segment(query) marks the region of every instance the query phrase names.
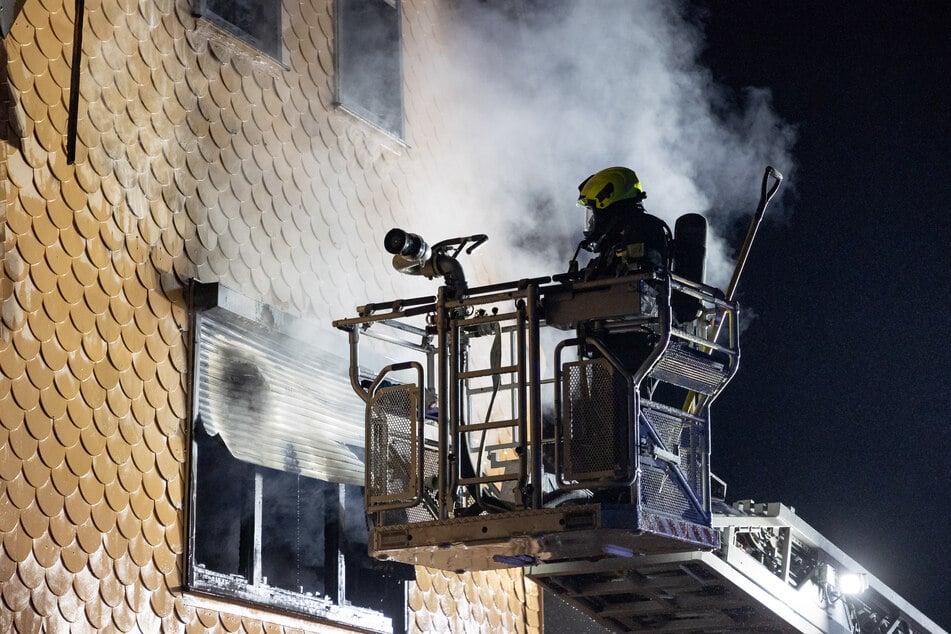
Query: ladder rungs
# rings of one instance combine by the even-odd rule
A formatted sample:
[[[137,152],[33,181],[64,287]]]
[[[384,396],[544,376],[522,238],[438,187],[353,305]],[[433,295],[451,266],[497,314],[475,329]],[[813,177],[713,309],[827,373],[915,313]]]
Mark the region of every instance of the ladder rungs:
[[[498,368],[492,368],[481,370],[464,371],[458,373],[458,378],[462,379],[466,379],[515,373],[519,370],[517,365],[510,365],[508,366],[502,366]]]
[[[486,430],[517,426],[520,422],[516,419],[505,419],[507,420],[491,421],[484,423],[478,423],[459,426],[459,432],[463,433]]]
[[[477,477],[471,478],[461,478],[456,482],[460,486],[464,486],[472,484],[482,484],[515,481],[519,480],[521,477],[517,474],[500,474],[502,475]]]

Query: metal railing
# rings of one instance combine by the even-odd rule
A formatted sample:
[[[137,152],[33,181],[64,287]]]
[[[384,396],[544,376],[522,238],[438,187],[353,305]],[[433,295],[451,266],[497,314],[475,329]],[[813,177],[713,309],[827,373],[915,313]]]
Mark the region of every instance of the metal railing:
[[[451,297],[442,286],[437,297],[421,297],[359,306],[357,316],[332,323],[350,334],[351,384],[367,405],[367,509],[382,521],[398,522],[447,519],[487,512],[541,509],[560,493],[614,487],[640,487],[637,477],[643,463],[670,471],[696,505],[708,510],[708,476],[683,475],[677,447],[664,440],[641,410],[642,406],[665,410],[675,429],[666,436],[677,439],[676,426],[708,426],[707,407],[736,371],[739,358],[736,331],[736,306],[715,289],[657,270],[624,277],[585,282],[543,278],[472,288],[463,297]],[[360,366],[360,346],[365,337],[400,346],[416,360],[389,365],[369,378]],[[595,411],[599,405],[592,402],[587,410],[579,400],[596,372],[611,384],[595,388],[616,401],[599,420],[610,427],[599,440],[596,421],[575,421],[572,417]],[[673,323],[669,302],[675,292],[699,299],[704,309],[698,319],[686,324]],[[606,446],[624,445],[610,461],[595,453],[585,458],[584,442],[595,452],[599,442]],[[383,516],[383,510],[426,508],[415,520],[407,515]],[[678,402],[660,402],[661,385],[676,386]],[[709,441],[707,433],[702,461],[705,470]],[[384,479],[402,473],[395,484]]]

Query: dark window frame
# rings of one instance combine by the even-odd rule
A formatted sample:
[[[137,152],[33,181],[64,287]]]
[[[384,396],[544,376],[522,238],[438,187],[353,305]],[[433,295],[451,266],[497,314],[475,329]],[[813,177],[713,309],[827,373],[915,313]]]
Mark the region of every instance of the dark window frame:
[[[335,105],[401,143],[405,143],[405,103],[403,86],[402,17],[401,0],[334,0],[335,78]],[[393,50],[372,51],[360,37],[373,37],[354,29],[358,27],[383,29],[389,38],[384,44]],[[377,23],[367,26],[372,20],[366,19],[353,25],[350,21],[358,10],[366,10],[370,13],[365,18],[394,20],[392,24]],[[384,16],[390,8],[393,16]],[[366,68],[368,63],[372,64],[372,70]]]
[[[390,624],[393,632],[405,632],[406,580],[414,577],[412,566],[376,561],[367,556],[367,534],[362,485],[329,482],[300,474],[292,465],[279,470],[235,458],[220,434],[210,435],[205,429],[199,412],[201,319],[224,320],[234,317],[239,328],[253,322],[268,336],[293,337],[292,332],[305,332],[298,320],[217,285],[191,283],[190,315],[192,367],[187,528],[186,582],[187,590],[350,627],[384,629]],[[310,539],[308,555],[299,541],[290,550],[286,546],[290,528],[278,535],[267,528],[283,524],[279,506],[293,505],[296,492],[298,539]],[[310,566],[299,590],[289,586],[288,553]],[[215,558],[215,549],[228,550],[228,554]],[[301,521],[301,501],[309,521]],[[244,377],[240,386],[251,388]],[[301,529],[316,529],[304,536]]]
[[[244,0],[270,10],[256,16],[249,24],[255,31],[236,23],[235,19],[231,18],[222,11],[221,5],[229,9],[240,7],[236,0],[193,0],[192,13],[242,42],[283,65],[283,9],[281,0]]]

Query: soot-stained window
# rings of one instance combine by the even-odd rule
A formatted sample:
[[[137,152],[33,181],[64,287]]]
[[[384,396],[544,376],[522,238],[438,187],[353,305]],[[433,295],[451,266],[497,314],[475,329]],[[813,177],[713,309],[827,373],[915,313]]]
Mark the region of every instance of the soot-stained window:
[[[213,284],[194,284],[193,289],[194,358],[193,373],[188,584],[194,590],[367,629],[404,632],[405,580],[413,577],[413,567],[375,561],[367,555],[367,531],[363,498],[363,403],[350,392],[347,362],[289,333],[311,333],[319,325],[305,323]]]
[[[194,13],[276,60],[281,60],[282,35],[281,0],[194,0]]]
[[[398,138],[403,139],[403,96],[402,91],[400,5],[399,0],[337,0],[335,4],[336,20],[336,38],[337,100],[343,108]]]

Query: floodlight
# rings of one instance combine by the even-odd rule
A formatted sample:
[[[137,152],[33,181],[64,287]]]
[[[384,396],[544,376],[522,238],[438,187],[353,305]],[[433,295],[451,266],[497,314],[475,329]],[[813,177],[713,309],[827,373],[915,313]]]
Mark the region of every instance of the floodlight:
[[[868,581],[865,573],[853,573],[843,572],[837,576],[837,588],[839,592],[844,595],[855,595],[860,594],[868,588]]]

